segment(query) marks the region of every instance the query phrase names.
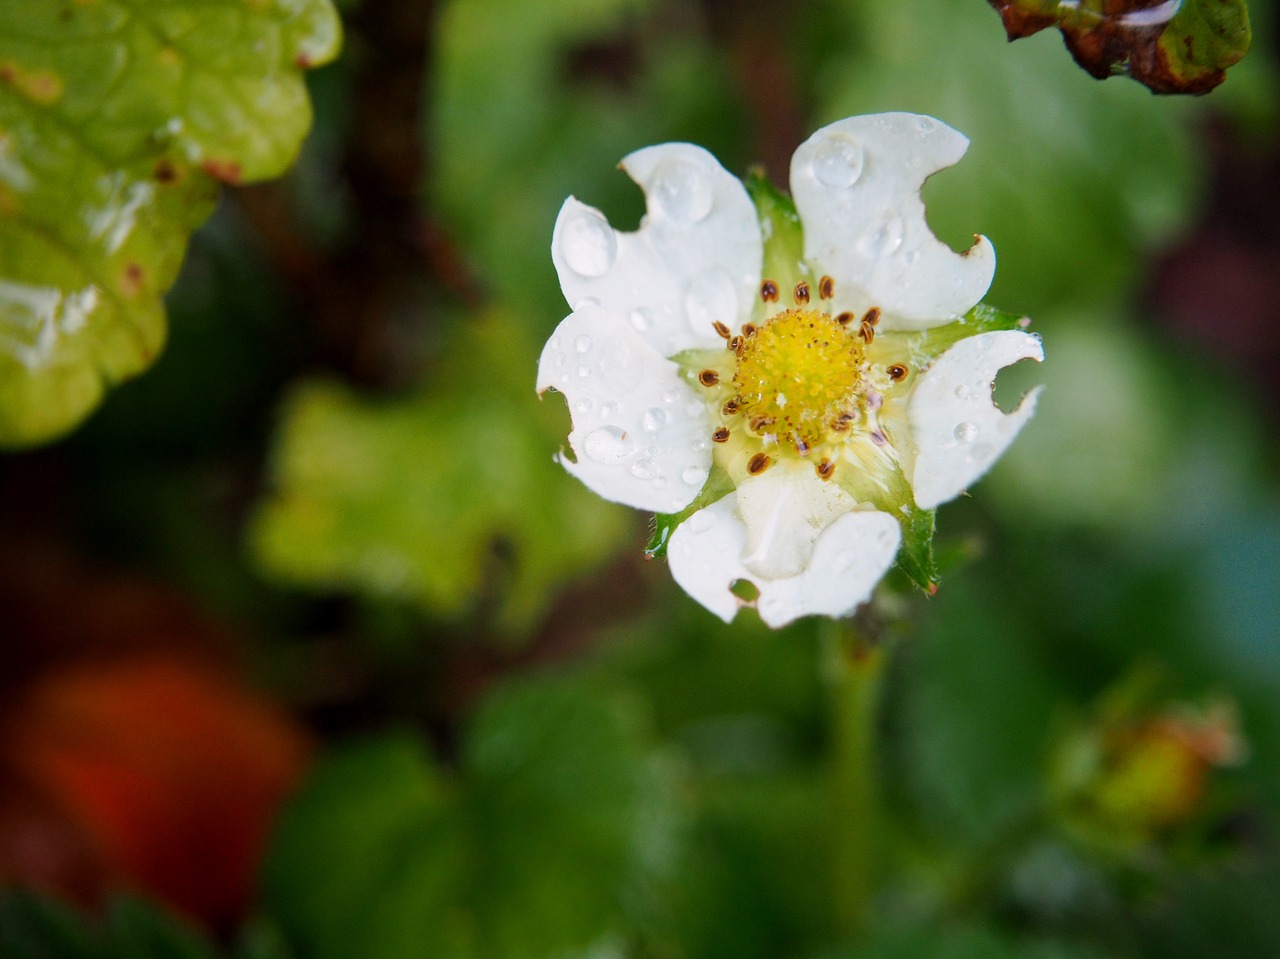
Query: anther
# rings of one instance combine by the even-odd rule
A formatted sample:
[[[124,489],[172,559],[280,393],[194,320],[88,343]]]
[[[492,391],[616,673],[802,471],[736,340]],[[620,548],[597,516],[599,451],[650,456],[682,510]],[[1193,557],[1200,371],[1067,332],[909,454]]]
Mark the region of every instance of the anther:
[[[794,289],[794,300],[799,305],[804,305],[808,303],[810,299],[810,289],[807,282],[802,281],[797,283]]]
[[[749,425],[751,430],[758,433],[776,422],[776,418],[768,416],[761,415],[752,418]]]
[[[773,280],[766,279],[761,283],[760,293],[762,300],[766,302],[776,302],[779,296],[779,291],[777,285]]]
[[[745,341],[744,337],[740,335],[736,335],[729,340],[728,347],[733,353],[740,355],[744,346]]]
[[[841,432],[849,431],[853,418],[853,414],[847,412],[842,414],[832,422],[831,427],[834,431]]]
[[[744,338],[752,335],[756,333],[758,329],[756,325],[748,322],[744,324],[741,331]]]
[[[720,379],[718,372],[712,369],[704,369],[699,373],[697,378],[702,385],[706,387],[711,387],[716,385]]]
[[[820,479],[824,480],[829,480],[834,473],[835,465],[830,459],[823,457],[815,466],[816,472]]]
[[[712,324],[715,331],[719,336],[727,341],[730,339],[730,330],[728,326],[721,321],[717,320]]]
[[[722,413],[727,416],[736,414],[739,410],[739,405],[736,399],[731,399],[726,402],[722,408]]]
[[[762,452],[754,455],[750,460],[747,467],[748,471],[751,475],[757,475],[765,471],[771,466],[773,461],[769,455]]]
[[[717,443],[722,443],[727,442],[730,437],[730,431],[728,427],[720,426],[713,431],[712,436],[713,441]]]
[[[819,295],[822,300],[830,300],[834,295],[834,279],[828,275],[823,275],[819,282]]]
[[[871,344],[874,338],[875,332],[874,324],[864,318],[861,322],[859,330],[859,334],[866,344]]]
[[[842,312],[836,317],[836,321],[842,326],[847,326],[855,318],[852,312]]]
[[[882,310],[878,307],[871,307],[864,315],[862,319],[863,323],[875,326],[879,323]]]
[[[810,450],[810,448],[806,441],[801,437],[797,435],[793,435],[793,440],[796,446],[797,451],[800,456],[807,456]]]
[[[898,382],[905,378],[908,373],[908,368],[902,364],[892,364],[887,369],[887,374],[893,382]]]

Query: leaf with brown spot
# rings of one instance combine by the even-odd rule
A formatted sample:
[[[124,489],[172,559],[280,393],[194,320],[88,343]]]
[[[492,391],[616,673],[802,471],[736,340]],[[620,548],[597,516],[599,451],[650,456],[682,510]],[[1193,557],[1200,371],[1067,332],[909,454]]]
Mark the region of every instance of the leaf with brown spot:
[[[1117,74],[1129,75],[1159,94],[1204,94],[1224,81],[1226,69],[1240,60],[1248,50],[1251,36],[1246,0],[1085,0],[1072,4],[1057,0],[988,0],[1000,14],[1010,40],[1018,39],[1055,25],[1059,27],[1069,50],[1082,68],[1100,80]]]
[[[144,370],[160,352],[165,336],[164,294],[177,275],[190,233],[210,214],[219,183],[251,182],[277,176],[292,163],[310,124],[311,113],[300,65],[321,65],[337,54],[341,27],[330,0],[172,0],[161,5],[116,0],[75,3],[0,0],[0,448],[44,442],[71,429],[99,404],[107,388]]]

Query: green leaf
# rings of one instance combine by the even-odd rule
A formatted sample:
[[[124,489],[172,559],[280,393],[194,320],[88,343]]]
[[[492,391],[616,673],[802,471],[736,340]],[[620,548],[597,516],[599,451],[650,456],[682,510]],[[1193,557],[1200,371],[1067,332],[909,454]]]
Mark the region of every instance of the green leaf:
[[[218,951],[184,922],[170,915],[157,905],[133,898],[118,898],[109,904],[104,921],[86,917],[58,902],[27,891],[9,890],[0,895],[0,956],[27,959],[218,959]]]
[[[714,463],[707,480],[696,498],[686,508],[675,514],[656,514],[653,518],[651,534],[645,549],[645,555],[649,560],[665,557],[671,535],[679,525],[695,512],[714,503],[733,490],[734,486],[727,472]]]
[[[755,205],[764,243],[762,277],[775,281],[785,299],[800,280],[813,280],[804,255],[803,225],[791,197],[776,188],[767,178],[762,169],[756,168],[749,172],[744,184]],[[756,309],[759,318],[764,318],[765,303],[757,298]]]
[[[517,632],[531,627],[554,599],[556,587],[601,564],[624,539],[626,512],[597,498],[567,476],[550,455],[564,435],[562,402],[552,395],[539,404],[533,393],[529,359],[538,353],[520,324],[496,314],[463,327],[429,387],[404,399],[369,399],[335,382],[307,381],[287,401],[271,467],[273,492],[262,505],[251,533],[255,558],[268,575],[311,588],[339,588],[408,599],[434,615],[459,616],[496,602],[498,628]]]
[[[458,773],[446,776],[416,742],[403,736],[352,749],[323,763],[281,823],[265,871],[265,898],[299,953],[321,959],[399,959],[404,956],[463,957],[543,957],[585,947],[622,928],[626,903],[633,902],[667,846],[667,775],[647,751],[645,726],[631,699],[577,680],[548,679],[506,688],[488,699],[470,726]]]
[[[211,212],[218,181],[245,182],[276,176],[290,165],[310,124],[310,108],[300,72],[335,56],[341,31],[329,0],[174,0],[160,5],[114,0],[95,2],[0,0],[0,445],[12,446],[45,441],[73,427],[98,404],[108,387],[145,369],[160,352],[166,334],[162,297],[178,273],[188,236]]]
[[[1190,0],[1174,5],[1171,13],[1167,5],[1153,4],[1146,0],[1088,0],[1069,3],[1058,0],[988,0],[1001,14],[1010,40],[1018,39],[1057,24],[1076,62],[1098,79],[1125,73],[1159,93],[1206,93],[1224,81],[1226,69],[1241,60],[1249,49],[1251,35],[1246,0]]]

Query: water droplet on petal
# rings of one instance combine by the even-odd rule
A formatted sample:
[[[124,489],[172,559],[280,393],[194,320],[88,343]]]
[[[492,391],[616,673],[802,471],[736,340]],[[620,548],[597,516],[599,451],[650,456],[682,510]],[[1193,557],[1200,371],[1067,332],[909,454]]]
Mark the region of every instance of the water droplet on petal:
[[[574,311],[582,311],[600,307],[602,304],[598,298],[590,296],[579,298],[573,305]]]
[[[567,264],[574,272],[587,277],[601,276],[612,267],[617,253],[616,235],[600,213],[590,210],[583,210],[563,224],[560,240],[560,248]]]
[[[689,286],[685,300],[685,306],[689,324],[696,331],[704,336],[708,334],[711,325],[718,320],[734,327],[737,317],[738,297],[731,280],[723,271],[713,270],[696,278]]]
[[[634,442],[625,431],[613,426],[605,426],[592,431],[584,440],[584,449],[587,457],[596,462],[606,465],[614,465],[621,462],[634,451]]]
[[[681,475],[682,480],[688,485],[692,487],[699,488],[704,484],[708,476],[708,469],[695,466],[686,468]]]
[[[717,524],[717,516],[708,509],[702,509],[692,515],[687,522],[691,533],[698,534],[705,533]]]
[[[901,245],[903,240],[904,226],[901,216],[890,213],[883,218],[879,224],[860,238],[859,247],[869,257],[876,259],[892,255]]]
[[[579,400],[573,405],[576,412],[584,414],[590,412],[593,406],[593,402],[589,399],[585,398]]]
[[[648,410],[643,414],[642,421],[644,429],[651,432],[655,432],[660,429],[667,423],[668,417],[664,410],[655,407]]]
[[[978,429],[976,425],[970,422],[962,422],[956,426],[953,432],[954,437],[958,443],[965,444],[973,442],[976,438],[978,434]]]
[[[651,460],[647,458],[642,458],[636,460],[630,467],[631,474],[637,478],[644,480],[653,479],[657,474],[656,468]]]
[[[575,349],[580,353],[586,353],[590,351],[593,345],[591,337],[584,335],[579,335],[575,341]]]
[[[578,366],[577,373],[580,378],[588,378],[591,374],[591,368],[586,364]]]
[[[549,341],[547,345],[550,350],[554,351],[559,349],[560,345],[560,341],[558,336],[553,336]]]
[[[608,401],[601,405],[600,412],[601,416],[607,419],[612,419],[618,414],[618,407],[616,403]]]
[[[663,401],[668,404],[674,404],[679,397],[679,395],[676,390],[664,390],[662,397]]]
[[[681,223],[692,224],[704,219],[710,212],[713,204],[713,192],[711,180],[705,171],[695,163],[678,159],[669,159],[659,165],[649,183],[649,189],[659,210],[668,218]]]
[[[657,476],[653,482],[654,489],[664,489],[668,484],[667,478],[662,476]]]
[[[654,321],[652,312],[646,308],[636,308],[630,312],[629,317],[631,324],[636,331],[643,333],[652,329]]]
[[[955,387],[954,393],[955,397],[960,400],[967,400],[970,395],[969,387],[963,384],[961,384]]]
[[[932,117],[924,116],[917,117],[916,125],[921,136],[926,136],[932,133],[936,129],[937,123]]]
[[[825,186],[840,189],[852,186],[858,180],[863,168],[864,156],[862,146],[852,137],[842,134],[827,136],[817,147],[813,155],[812,166],[814,176]]]

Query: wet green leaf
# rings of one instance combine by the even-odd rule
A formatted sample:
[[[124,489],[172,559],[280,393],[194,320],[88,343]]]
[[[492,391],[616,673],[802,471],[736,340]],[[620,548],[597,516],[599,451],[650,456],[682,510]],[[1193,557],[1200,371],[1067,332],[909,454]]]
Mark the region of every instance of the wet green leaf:
[[[292,942],[315,959],[400,959],[405,956],[462,957],[547,957],[586,947],[620,928],[626,903],[638,892],[644,875],[666,855],[667,775],[647,751],[645,725],[630,699],[608,688],[560,679],[526,682],[491,695],[471,724],[457,774],[445,774],[417,743],[403,735],[349,750],[325,761],[282,822],[266,870],[266,899]]]
[[[274,491],[262,507],[253,532],[254,551],[261,568],[281,580],[314,588],[341,588],[412,600],[431,613],[450,617],[476,611],[480,603],[497,605],[498,627],[516,631],[530,627],[551,602],[558,586],[605,561],[625,540],[626,512],[597,498],[568,477],[550,454],[565,433],[560,397],[548,396],[540,404],[533,394],[530,359],[538,354],[525,329],[508,317],[492,316],[464,328],[427,389],[397,400],[364,398],[336,382],[314,381],[301,384],[287,402],[271,468]]]
[[[161,351],[165,335],[163,297],[181,265],[187,237],[211,212],[218,182],[246,182],[278,175],[291,163],[310,124],[310,109],[301,72],[336,55],[340,28],[329,0],[186,0],[144,5],[115,0],[93,2],[0,0],[0,446],[45,441],[73,427],[98,404],[106,388],[145,369]]]
[[[1056,25],[1062,31],[1066,44],[1080,66],[1100,80],[1116,74],[1127,74],[1158,93],[1205,93],[1224,82],[1226,69],[1239,61],[1248,52],[1251,36],[1246,0],[1190,0],[1152,4],[1149,0],[1087,0],[1083,3],[1058,0],[988,0],[1000,14],[1011,41]]]

